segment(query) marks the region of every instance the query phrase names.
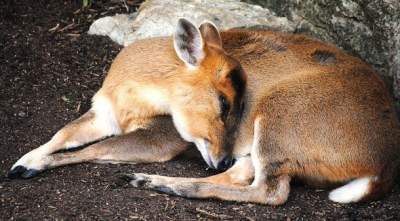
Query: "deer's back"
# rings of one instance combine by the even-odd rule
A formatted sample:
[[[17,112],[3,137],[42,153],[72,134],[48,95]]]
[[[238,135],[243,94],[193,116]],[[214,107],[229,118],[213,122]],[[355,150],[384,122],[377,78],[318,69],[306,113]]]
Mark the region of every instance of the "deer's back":
[[[353,169],[362,172],[369,173],[374,170],[378,170],[388,162],[396,161],[399,154],[399,124],[393,106],[391,97],[383,82],[372,68],[359,59],[346,54],[336,47],[302,36],[268,32],[231,31],[223,33],[224,44],[227,51],[239,59],[248,77],[248,93],[246,109],[237,144],[238,153],[242,152],[241,148],[251,146],[255,118],[262,116],[267,122],[269,140],[274,140],[275,144],[282,148],[280,152],[297,159],[301,164],[312,161],[318,160],[327,164],[330,170],[335,171],[336,166],[350,163],[366,170]],[[334,180],[347,179],[348,174],[337,171],[337,174],[324,174]]]

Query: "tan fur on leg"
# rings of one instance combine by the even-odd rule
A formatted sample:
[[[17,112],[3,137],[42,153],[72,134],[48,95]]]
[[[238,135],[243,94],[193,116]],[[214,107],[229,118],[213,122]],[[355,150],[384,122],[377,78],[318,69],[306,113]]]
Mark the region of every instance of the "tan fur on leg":
[[[113,163],[135,163],[158,162],[163,162],[171,159],[189,147],[191,143],[185,142],[174,128],[172,121],[169,117],[163,116],[154,119],[147,129],[139,129],[131,133],[119,136],[113,137],[91,145],[81,150],[63,153],[57,153],[43,157],[42,164],[42,168],[53,168],[59,166],[84,162]]]
[[[155,190],[161,192],[173,195],[190,198],[214,198],[231,201],[256,203],[272,205],[280,205],[286,202],[290,191],[290,176],[284,175],[272,181],[270,186],[268,184],[257,186],[250,185],[244,186],[240,186],[220,184],[205,182],[204,179],[188,178],[177,178],[143,174],[134,174],[127,177],[130,181],[131,185],[142,188]]]
[[[46,160],[48,160],[48,156],[53,153],[60,150],[73,148],[102,138],[107,136],[114,135],[117,131],[105,125],[104,119],[99,119],[98,113],[91,110],[86,113],[79,118],[73,121],[57,132],[49,142],[27,153],[13,165],[12,170],[18,166],[26,169],[24,170],[31,170],[40,171],[44,169],[46,165]]]

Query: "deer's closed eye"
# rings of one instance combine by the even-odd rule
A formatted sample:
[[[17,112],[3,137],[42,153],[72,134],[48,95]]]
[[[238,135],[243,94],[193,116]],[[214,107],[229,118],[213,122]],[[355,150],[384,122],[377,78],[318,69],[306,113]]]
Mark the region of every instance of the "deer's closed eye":
[[[224,121],[226,119],[229,112],[230,107],[229,103],[227,99],[224,95],[220,95],[219,97],[220,107],[221,115],[221,119]]]

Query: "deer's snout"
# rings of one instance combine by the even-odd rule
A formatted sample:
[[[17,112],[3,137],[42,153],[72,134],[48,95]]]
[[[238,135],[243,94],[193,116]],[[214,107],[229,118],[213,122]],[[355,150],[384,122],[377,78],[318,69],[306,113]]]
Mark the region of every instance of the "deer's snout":
[[[223,171],[226,170],[232,166],[234,162],[234,158],[233,160],[232,156],[228,155],[226,156],[220,160],[221,161],[217,164],[217,168],[215,169]]]

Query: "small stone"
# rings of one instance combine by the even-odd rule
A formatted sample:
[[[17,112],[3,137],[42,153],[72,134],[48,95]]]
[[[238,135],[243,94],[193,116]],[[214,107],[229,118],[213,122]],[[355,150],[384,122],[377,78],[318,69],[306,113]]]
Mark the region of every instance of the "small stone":
[[[26,113],[22,111],[20,111],[19,113],[18,111],[18,116],[21,117],[25,117],[26,115]]]

